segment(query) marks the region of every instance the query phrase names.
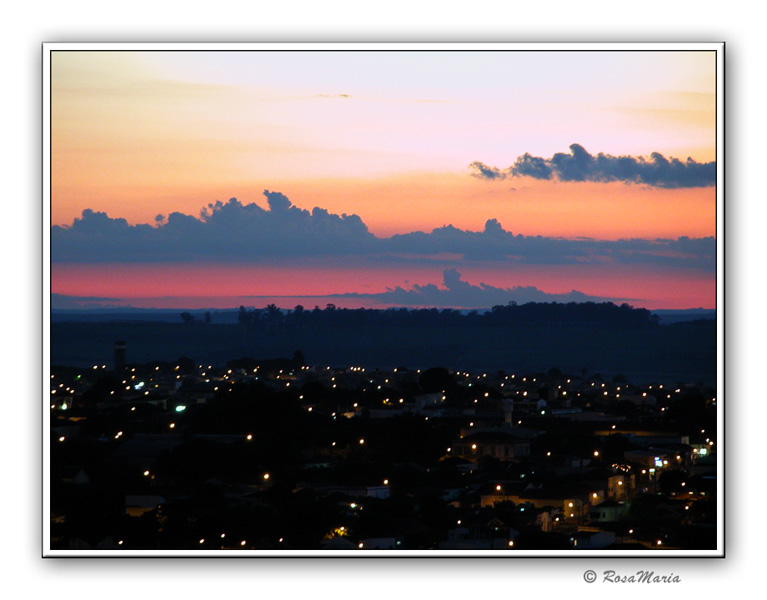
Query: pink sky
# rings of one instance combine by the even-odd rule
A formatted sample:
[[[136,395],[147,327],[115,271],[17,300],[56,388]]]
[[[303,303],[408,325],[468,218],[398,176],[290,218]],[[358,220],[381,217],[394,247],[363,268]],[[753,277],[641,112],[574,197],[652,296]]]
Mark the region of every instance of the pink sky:
[[[593,154],[647,157],[652,153],[704,162],[715,160],[715,60],[713,52],[337,53],[55,52],[52,59],[51,224],[69,226],[87,208],[135,223],[155,223],[155,216],[177,212],[197,216],[206,204],[235,197],[264,206],[263,189],[284,192],[295,206],[309,210],[318,206],[334,214],[356,214],[378,238],[452,225],[466,231],[481,231],[489,218],[515,234],[601,240],[716,236],[716,190],[713,186],[667,189],[640,184],[548,181],[526,177],[489,181],[472,176],[469,166],[474,160],[505,169],[524,153],[547,158],[577,142]],[[269,261],[251,265],[191,264],[62,264],[53,257],[51,292],[77,296],[135,298],[237,296],[284,296],[383,291],[388,287],[441,282],[442,265],[374,268],[354,261]],[[713,272],[633,267],[486,264],[460,264],[465,281],[502,287],[533,286],[553,294],[576,289],[590,295],[639,298],[638,305],[657,308],[714,307],[716,287]]]

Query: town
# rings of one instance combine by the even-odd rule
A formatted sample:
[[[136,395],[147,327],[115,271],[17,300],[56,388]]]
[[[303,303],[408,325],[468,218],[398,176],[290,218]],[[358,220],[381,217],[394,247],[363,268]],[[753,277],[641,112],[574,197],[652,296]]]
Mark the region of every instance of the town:
[[[716,547],[716,391],[702,384],[669,382],[635,385],[620,375],[604,379],[599,373],[565,374],[555,367],[545,373],[465,372],[441,367],[380,369],[307,365],[301,350],[289,359],[239,359],[220,366],[199,364],[187,357],[173,362],[125,363],[125,344],[117,342],[113,365],[97,364],[88,369],[52,366],[50,375],[51,475],[51,547],[55,549],[196,550],[507,550],[711,549]]]

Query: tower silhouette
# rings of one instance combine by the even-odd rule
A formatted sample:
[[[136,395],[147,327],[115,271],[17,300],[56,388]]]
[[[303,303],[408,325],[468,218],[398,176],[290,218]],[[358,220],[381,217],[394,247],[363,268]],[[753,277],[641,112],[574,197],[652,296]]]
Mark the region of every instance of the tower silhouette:
[[[116,341],[114,345],[114,371],[118,373],[124,370],[126,366],[126,342],[122,341]]]

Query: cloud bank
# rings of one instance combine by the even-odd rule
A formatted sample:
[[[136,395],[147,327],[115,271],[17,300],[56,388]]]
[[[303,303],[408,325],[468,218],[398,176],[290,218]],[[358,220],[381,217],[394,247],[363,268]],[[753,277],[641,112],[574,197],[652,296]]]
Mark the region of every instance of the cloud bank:
[[[455,269],[443,270],[443,288],[433,284],[420,285],[416,284],[408,289],[398,286],[376,294],[363,294],[355,293],[338,295],[339,298],[352,298],[370,301],[380,304],[407,307],[438,307],[487,308],[498,305],[505,305],[512,301],[521,304],[532,302],[623,302],[631,299],[626,299],[591,296],[575,290],[564,294],[546,293],[533,286],[517,286],[510,288],[499,288],[483,283],[473,285],[461,279],[461,273]]]
[[[94,309],[105,308],[121,308],[127,305],[125,301],[117,298],[73,296],[51,293],[50,297],[51,309],[54,310]]]
[[[420,308],[427,307],[473,309],[487,309],[497,305],[505,305],[511,302],[522,304],[530,302],[608,302],[621,303],[634,301],[631,299],[588,295],[576,290],[561,294],[545,292],[533,286],[517,286],[509,288],[494,287],[485,283],[474,285],[462,280],[462,275],[456,268],[444,269],[442,285],[428,284],[415,284],[408,288],[397,286],[378,293],[330,293],[319,296],[307,295],[275,296],[233,296],[217,297],[216,301],[229,298],[232,307],[249,302],[264,306],[268,303],[277,302],[284,307],[292,306],[297,303],[315,303],[336,302],[341,305],[362,305],[368,307],[391,307]],[[56,310],[97,309],[129,309],[144,310],[135,306],[137,300],[139,305],[151,304],[152,298],[126,300],[117,298],[78,297],[51,293],[51,309]],[[190,303],[188,297],[164,297],[163,300],[176,300],[179,307]],[[200,297],[194,303],[202,307],[209,298]]]
[[[124,219],[87,209],[69,227],[53,226],[51,230],[52,263],[103,263],[218,262],[245,264],[259,264],[275,258],[301,259],[309,257],[352,258],[378,264],[434,263],[459,265],[466,262],[497,261],[509,264],[566,265],[590,263],[643,264],[714,271],[716,263],[716,241],[714,237],[643,240],[635,239],[604,241],[584,238],[566,239],[516,234],[506,230],[496,219],[489,219],[482,231],[465,231],[449,225],[426,232],[415,232],[383,238],[375,237],[357,215],[336,215],[316,206],[311,212],[295,207],[284,194],[266,190],[267,209],[255,204],[242,204],[236,199],[208,204],[197,217],[176,212],[164,217],[159,214],[153,226],[147,224],[131,225]]]
[[[595,156],[591,154],[578,144],[572,144],[569,148],[571,153],[556,153],[550,158],[536,157],[527,153],[517,158],[513,164],[504,170],[475,161],[469,165],[475,177],[488,180],[501,180],[507,177],[518,177],[525,176],[543,180],[553,180],[567,182],[620,182],[641,184],[662,188],[710,187],[716,184],[716,162],[699,163],[690,158],[683,162],[676,158],[667,158],[656,152],[652,153],[649,158],[630,156],[616,156],[600,153]]]
[[[295,207],[284,194],[264,190],[268,211],[255,203],[243,204],[233,197],[226,203],[218,202],[210,204],[202,210],[199,218],[177,212],[171,213],[166,220],[157,218],[155,227],[141,224],[131,226],[123,218],[111,218],[105,213],[86,209],[71,227],[53,226],[51,230],[52,261],[57,262],[131,262],[248,261],[271,257],[318,256],[351,254],[372,252],[377,240],[357,215],[335,215],[321,208],[314,208],[311,212]]]

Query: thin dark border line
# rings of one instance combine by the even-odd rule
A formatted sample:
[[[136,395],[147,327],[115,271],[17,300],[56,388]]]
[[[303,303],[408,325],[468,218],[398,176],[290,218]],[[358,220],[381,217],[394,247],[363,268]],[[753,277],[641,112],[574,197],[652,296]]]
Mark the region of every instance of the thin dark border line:
[[[477,48],[457,49],[423,48],[419,49],[397,48],[390,49],[380,48],[355,48],[351,49],[331,48],[311,48],[299,49],[295,48],[207,49],[122,49],[115,48],[95,49],[74,48],[48,48],[48,119],[49,123],[48,138],[48,197],[52,208],[53,199],[52,188],[52,67],[51,60],[53,52],[208,52],[302,52],[306,53],[329,52],[380,52],[384,53],[407,52],[462,53],[466,52],[499,53],[515,53],[548,52],[555,53],[606,52],[622,53],[633,52],[683,52],[687,53],[710,52],[715,53],[715,80],[717,84],[715,102],[715,156],[717,156],[720,144],[719,125],[719,54],[721,50],[721,61],[724,66],[726,42],[670,42],[671,45],[719,44],[721,48],[699,49],[681,48],[675,49],[649,48],[569,49]],[[275,559],[281,560],[294,558],[347,559],[377,560],[382,559],[408,560],[415,559],[488,559],[505,560],[510,558],[544,560],[563,558],[596,559],[605,558],[625,559],[650,558],[657,560],[678,559],[717,559],[726,557],[726,487],[722,473],[722,523],[717,522],[717,526],[722,528],[722,549],[716,547],[715,551],[721,551],[721,555],[702,556],[688,555],[676,555],[652,556],[652,550],[648,549],[649,555],[639,554],[629,556],[608,554],[590,555],[558,555],[542,556],[520,555],[510,552],[508,556],[502,555],[478,556],[474,555],[424,556],[398,556],[378,555],[372,556],[342,555],[313,555],[291,554],[287,556],[272,555],[222,556],[209,555],[199,556],[175,555],[166,553],[161,556],[145,555],[103,556],[45,555],[46,543],[51,541],[44,539],[44,531],[41,531],[42,543],[41,558],[90,559],[108,559],[123,560],[127,558],[178,559]],[[722,182],[717,181],[715,187],[717,195],[721,184],[722,208],[722,228],[724,227],[726,180],[724,176],[725,166],[725,145],[726,130],[722,124],[722,162],[721,166]],[[716,280],[718,285],[720,266],[722,274],[721,289],[723,304],[726,292],[724,265],[720,265],[718,258],[720,239],[716,235],[717,258],[715,268]],[[717,353],[721,345],[722,357],[722,375],[721,388],[725,387],[726,357],[724,339],[720,340],[717,332]],[[715,299],[716,319],[722,318],[722,338],[726,337],[724,321],[724,315],[719,315],[718,297],[719,285]],[[49,269],[48,280],[49,312],[52,290],[52,269]],[[724,68],[721,74],[721,92],[723,103],[726,90]],[[54,42],[44,42],[41,49],[43,66],[44,67],[46,45],[68,43]],[[715,216],[716,233],[719,234],[719,205],[717,197]],[[46,483],[50,487],[50,482],[45,480],[45,464],[42,464],[41,477],[44,495]],[[723,431],[725,427],[726,401],[722,408],[722,423],[716,426]],[[44,404],[40,403],[42,435],[47,434],[44,430]],[[263,42],[270,45],[291,45],[306,42]],[[191,43],[195,42],[157,42],[158,46]],[[48,244],[48,264],[52,266],[52,245]],[[453,42],[413,42],[413,44],[447,44]],[[45,463],[44,441],[41,436],[41,456]],[[52,225],[52,209],[49,213],[48,224],[49,232]],[[477,42],[477,44],[501,44],[514,42]],[[551,42],[551,44],[575,44],[588,42]],[[41,397],[45,397],[45,383],[41,382]],[[594,44],[620,44],[624,42],[595,42]],[[370,42],[338,42],[351,45]],[[41,498],[41,514],[44,508],[44,498]],[[86,42],[95,46],[101,42]],[[459,42],[458,44],[474,44],[471,42]],[[44,342],[44,331],[41,336],[41,342]],[[42,164],[43,174],[47,165]],[[406,45],[412,42],[397,42]],[[41,113],[46,108],[41,104]],[[722,462],[726,462],[726,452]],[[719,391],[720,381],[716,383]],[[212,45],[216,42],[204,42]],[[663,44],[661,41],[652,44]],[[42,136],[43,142],[45,137],[43,131]],[[50,365],[50,354],[47,363]],[[121,44],[111,42],[100,43]],[[147,42],[148,46],[155,42]],[[315,42],[319,44],[328,42]]]

